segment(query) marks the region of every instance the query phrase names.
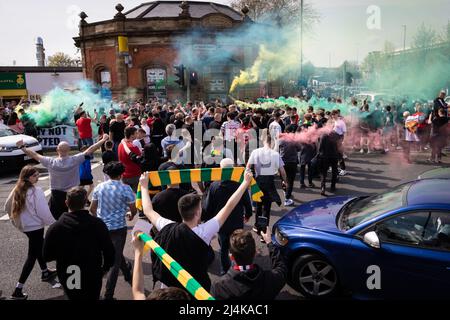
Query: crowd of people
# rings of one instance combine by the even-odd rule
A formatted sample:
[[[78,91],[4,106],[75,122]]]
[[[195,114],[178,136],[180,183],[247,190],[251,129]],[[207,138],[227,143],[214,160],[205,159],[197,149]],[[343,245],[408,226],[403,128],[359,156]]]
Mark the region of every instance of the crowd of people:
[[[448,109],[443,91],[430,108],[417,103],[411,112],[404,106],[361,103],[352,99],[350,110],[338,99],[333,110],[310,107],[306,111],[291,107],[267,109],[243,107],[238,104],[225,105],[219,101],[208,103],[160,103],[156,100],[119,104],[120,110],[110,109],[107,115],[95,113],[93,118],[81,106],[74,111],[74,118],[79,134],[79,153],[71,156],[70,147],[66,142],[59,143],[56,157],[46,157],[26,148],[22,141],[16,145],[28,156],[41,163],[49,172],[51,194],[48,204],[42,190],[36,184],[40,173],[32,166],[24,167],[5,207],[15,226],[29,238],[29,253],[11,298],[26,299],[23,287],[37,259],[42,271],[42,281],[50,281],[57,276],[69,299],[99,299],[103,276],[107,274],[104,299],[112,300],[120,270],[131,286],[134,299],[188,299],[189,295],[156,256],[152,255],[153,280],[163,284],[148,297],[145,292],[142,263],[143,241],[132,239],[135,250],[134,269],[123,255],[127,234],[127,224],[137,219],[151,223],[153,238],[207,290],[217,299],[274,299],[284,286],[288,271],[278,249],[271,244],[269,224],[273,204],[288,206],[294,205],[293,190],[298,170],[301,188],[316,188],[313,180],[320,175],[320,194],[326,197],[328,176],[331,171],[331,192],[335,192],[339,177],[347,174],[345,160],[350,149],[371,153],[377,149],[386,154],[392,146],[403,149],[405,160],[409,162],[412,147],[422,152],[432,148],[429,162],[440,162],[448,135]],[[148,187],[148,172],[203,168],[230,168],[245,165],[246,173],[242,183],[226,181],[172,185],[161,187]],[[272,265],[271,271],[254,264],[256,244],[252,233],[244,229],[255,211],[253,230],[268,247]],[[207,271],[215,257],[210,243],[214,237],[219,237],[221,278],[212,284]],[[100,148],[102,152],[104,181],[95,187],[91,167],[92,156]],[[253,176],[264,195],[261,202],[252,203],[248,191]],[[67,283],[75,265],[82,271],[79,286]],[[21,120],[13,108],[9,113],[8,125],[17,127]],[[139,183],[141,187],[143,210],[138,212],[135,203]],[[56,271],[46,268],[49,261],[56,261]],[[280,197],[277,176],[281,181],[284,197]],[[44,236],[45,226],[50,227]],[[22,108],[18,113],[27,114]]]

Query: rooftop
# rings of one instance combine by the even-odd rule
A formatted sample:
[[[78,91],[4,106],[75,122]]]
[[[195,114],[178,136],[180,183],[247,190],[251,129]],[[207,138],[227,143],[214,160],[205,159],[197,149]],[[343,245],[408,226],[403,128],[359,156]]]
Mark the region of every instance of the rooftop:
[[[155,1],[144,3],[124,13],[127,19],[165,18],[170,18],[179,17],[183,10],[180,6],[183,1]],[[189,13],[192,18],[202,18],[207,15],[212,14],[222,14],[236,21],[242,21],[244,16],[229,6],[221,4],[210,2],[186,1],[189,6]]]

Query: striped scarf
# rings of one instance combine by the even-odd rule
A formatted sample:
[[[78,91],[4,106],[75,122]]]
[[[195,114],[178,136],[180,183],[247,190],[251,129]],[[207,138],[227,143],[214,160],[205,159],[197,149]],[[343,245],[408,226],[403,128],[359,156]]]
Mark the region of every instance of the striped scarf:
[[[156,255],[183,286],[193,296],[198,300],[215,300],[178,262],[176,262],[156,241],[148,235],[139,231],[135,236],[144,242],[144,251],[153,250]]]
[[[149,172],[149,188],[176,184],[220,181],[232,181],[242,183],[244,179],[245,167],[237,167],[235,168],[209,168],[195,169],[179,170],[161,171]],[[263,194],[256,182],[256,180],[252,179],[250,189],[253,201],[258,202],[262,201]],[[139,184],[136,199],[136,205],[137,209],[142,210],[142,196],[141,187]]]

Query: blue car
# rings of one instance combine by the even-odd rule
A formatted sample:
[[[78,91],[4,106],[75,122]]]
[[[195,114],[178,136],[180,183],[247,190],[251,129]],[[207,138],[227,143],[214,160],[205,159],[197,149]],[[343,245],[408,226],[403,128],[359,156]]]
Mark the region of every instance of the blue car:
[[[342,196],[317,200],[301,205],[288,213],[276,223],[273,229],[273,241],[281,250],[288,264],[290,272],[288,280],[288,284],[307,298],[327,298],[344,293],[350,293],[354,298],[365,299],[392,299],[429,298],[450,299],[450,179],[431,179],[414,181],[399,186],[379,195],[368,197]]]

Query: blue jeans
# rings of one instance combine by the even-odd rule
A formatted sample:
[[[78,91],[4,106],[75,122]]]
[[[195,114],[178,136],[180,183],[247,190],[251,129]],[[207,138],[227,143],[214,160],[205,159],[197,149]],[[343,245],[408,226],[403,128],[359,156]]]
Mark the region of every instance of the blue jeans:
[[[221,272],[225,273],[230,269],[231,265],[231,261],[229,257],[230,238],[230,234],[224,234],[219,232],[218,234],[218,238],[220,246],[220,254],[221,268]]]
[[[93,138],[87,138],[85,139],[80,139],[81,141],[81,146],[85,146],[89,147],[93,145],[94,143]]]

